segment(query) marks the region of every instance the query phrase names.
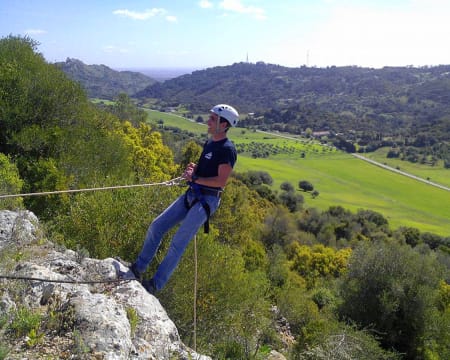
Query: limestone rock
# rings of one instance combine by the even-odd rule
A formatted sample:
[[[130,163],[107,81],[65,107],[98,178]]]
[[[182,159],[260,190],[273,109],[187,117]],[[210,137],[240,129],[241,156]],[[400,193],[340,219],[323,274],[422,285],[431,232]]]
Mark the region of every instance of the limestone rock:
[[[268,354],[267,360],[286,360],[286,357],[282,354],[274,350],[272,350],[269,355]]]
[[[117,281],[117,271],[128,271],[121,263],[111,258],[101,260],[84,257],[74,251],[61,249],[52,244],[40,242],[36,243],[38,229],[38,220],[31,212],[22,212],[0,211],[0,252],[14,251],[20,251],[25,245],[27,255],[12,264],[0,264],[0,274],[4,274],[9,268],[9,275],[33,280],[21,280],[1,279],[1,285],[3,289],[0,298],[0,315],[10,312],[21,306],[25,306],[45,314],[51,307],[53,316],[61,322],[53,334],[47,334],[40,344],[31,350],[26,347],[26,338],[16,342],[8,355],[8,359],[40,359],[55,355],[59,358],[114,359],[193,359],[206,360],[211,358],[196,353],[182,343],[176,327],[156,297],[152,296],[135,280]],[[42,281],[38,279],[46,279],[50,281]]]
[[[35,240],[38,221],[37,217],[31,211],[21,211],[17,212],[5,210],[0,211],[0,248],[4,247],[10,242],[30,243]]]

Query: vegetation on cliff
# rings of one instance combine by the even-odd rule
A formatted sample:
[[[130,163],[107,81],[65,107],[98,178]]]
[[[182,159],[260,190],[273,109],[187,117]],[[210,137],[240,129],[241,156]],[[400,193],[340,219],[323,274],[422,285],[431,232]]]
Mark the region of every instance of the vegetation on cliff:
[[[280,350],[293,359],[360,358],[367,355],[373,359],[445,359],[450,357],[449,239],[408,228],[391,229],[383,215],[367,209],[353,213],[336,205],[323,212],[314,209],[290,208],[278,198],[262,196],[249,182],[247,173],[232,179],[227,186],[220,209],[213,218],[211,233],[197,235],[199,270],[197,289],[197,350],[214,358],[261,358],[271,348]],[[0,134],[1,194],[16,190],[31,192],[163,181],[175,177],[181,166],[198,153],[198,143],[184,143],[179,162],[163,140],[163,136],[148,124],[121,118],[119,106],[115,114],[92,105],[81,88],[55,67],[45,62],[31,39],[11,36],[0,40]],[[118,256],[132,261],[140,249],[148,223],[184,190],[177,187],[150,187],[43,197],[26,197],[15,203],[0,201],[3,208],[25,207],[35,212],[45,223],[49,237],[69,247],[86,249],[92,257]],[[192,242],[167,287],[158,296],[179,329],[184,342],[193,346],[193,289],[194,247]],[[291,326],[279,332],[279,317],[280,313]],[[290,187],[286,184],[283,191],[288,192]]]

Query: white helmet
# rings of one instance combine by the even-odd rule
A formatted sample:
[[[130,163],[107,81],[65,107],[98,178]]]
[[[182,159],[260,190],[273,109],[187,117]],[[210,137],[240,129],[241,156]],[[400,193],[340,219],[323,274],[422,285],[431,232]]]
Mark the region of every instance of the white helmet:
[[[224,104],[219,104],[215,106],[209,111],[217,115],[224,118],[229,122],[231,126],[235,127],[237,124],[239,119],[239,115],[237,111],[232,106]]]

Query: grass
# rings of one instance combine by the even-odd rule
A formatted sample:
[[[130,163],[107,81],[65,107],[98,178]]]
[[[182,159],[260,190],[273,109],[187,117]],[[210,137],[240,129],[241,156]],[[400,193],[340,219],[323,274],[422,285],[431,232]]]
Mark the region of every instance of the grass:
[[[392,228],[403,226],[415,227],[422,231],[432,232],[444,236],[450,236],[450,192],[383,169],[336,150],[305,139],[292,139],[239,128],[230,130],[230,137],[237,146],[255,143],[263,147],[275,147],[293,149],[292,151],[281,151],[266,158],[252,158],[251,153],[240,153],[235,169],[238,173],[253,170],[268,172],[274,180],[273,189],[278,189],[282,182],[289,181],[296,189],[300,180],[306,180],[312,183],[320,195],[314,199],[308,193],[304,193],[306,207],[314,207],[324,210],[332,206],[339,205],[349,210],[368,209],[379,212],[387,218]],[[449,169],[412,164],[398,160],[401,164],[389,161],[380,153],[364,154],[373,159],[395,167],[399,166],[403,171],[449,186],[450,184]],[[199,135],[206,134],[206,126],[166,113],[150,112],[150,121],[154,123],[159,119],[163,120],[165,125],[176,127]],[[299,156],[304,152],[304,157]]]
[[[417,176],[445,186],[450,187],[450,169],[443,169],[443,165],[441,160],[436,166],[425,165],[427,164],[413,163],[393,158],[387,158],[386,155],[390,148],[381,148],[374,152],[365,154],[363,155],[369,158],[379,162],[390,166],[412,174]]]
[[[114,105],[115,103],[115,101],[107,100],[106,99],[92,98],[90,101],[95,104],[99,104],[102,103],[106,105]]]
[[[198,135],[206,134],[207,129],[204,124],[197,123],[193,120],[191,121],[176,115],[177,114],[155,111],[151,110],[147,110],[148,116],[148,121],[158,127],[158,122],[163,121],[164,126],[175,127],[180,129],[184,131],[188,131],[194,133]]]
[[[320,156],[312,156],[301,159],[256,159],[240,156],[235,170],[239,172],[253,170],[267,171],[274,179],[274,188],[279,190],[279,185],[286,180],[291,183],[297,188],[300,180],[309,180],[320,194],[315,200],[307,193],[303,193],[306,207],[314,207],[324,210],[333,205],[338,205],[353,211],[360,209],[370,209],[380,213],[387,218],[392,228],[403,226],[415,227],[421,230],[436,233],[443,236],[450,236],[450,224],[447,217],[450,212],[450,192],[436,188],[401,175],[392,173],[346,154],[339,153]]]

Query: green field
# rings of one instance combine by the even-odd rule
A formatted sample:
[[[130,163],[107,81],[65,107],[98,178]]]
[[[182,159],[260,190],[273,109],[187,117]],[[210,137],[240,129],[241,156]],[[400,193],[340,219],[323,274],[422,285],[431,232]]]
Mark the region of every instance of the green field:
[[[346,154],[312,156],[301,159],[253,159],[241,156],[236,166],[236,171],[261,170],[269,172],[274,179],[274,188],[278,188],[283,181],[289,181],[296,187],[300,180],[309,180],[320,194],[317,198],[313,199],[308,193],[304,193],[305,206],[326,209],[332,205],[340,205],[350,210],[369,209],[379,212],[388,219],[391,227],[406,226],[416,227],[423,231],[433,232],[448,237],[450,233],[450,192],[425,184],[398,174],[387,171]]]
[[[320,194],[315,200],[307,193],[303,193],[306,207],[315,207],[323,210],[338,204],[350,210],[369,209],[379,212],[388,219],[391,227],[409,226],[444,236],[450,236],[450,192],[389,171],[355,158],[352,156],[304,139],[295,140],[273,135],[237,128],[230,131],[230,137],[237,145],[242,144],[257,143],[264,147],[271,146],[292,150],[264,158],[253,159],[249,154],[241,153],[235,170],[239,172],[254,170],[268,172],[274,180],[273,189],[278,189],[281,183],[287,181],[291,183],[297,188],[300,180],[309,180]],[[449,170],[422,165],[418,168],[403,161],[400,166],[401,170],[449,186]],[[206,126],[164,113],[151,112],[151,123],[163,118],[164,125],[177,127],[198,134],[206,134]],[[399,165],[384,160],[380,154],[372,158],[395,167]],[[303,153],[304,157],[299,156]]]
[[[388,148],[383,148],[374,152],[365,154],[363,155],[376,161],[412,174],[417,176],[445,186],[450,187],[450,169],[443,169],[442,161],[435,166],[431,166],[423,164],[417,163],[413,163],[393,158],[387,158],[386,155],[389,150]]]

